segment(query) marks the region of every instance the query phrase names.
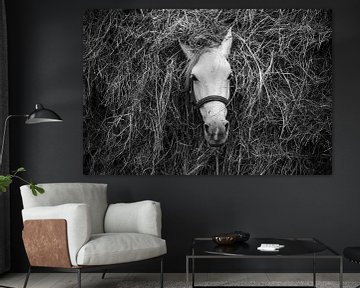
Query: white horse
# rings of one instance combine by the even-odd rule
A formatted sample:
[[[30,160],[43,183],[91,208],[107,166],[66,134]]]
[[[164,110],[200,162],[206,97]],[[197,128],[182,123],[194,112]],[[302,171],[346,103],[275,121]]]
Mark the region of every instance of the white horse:
[[[232,43],[232,33],[230,28],[222,42],[219,46],[213,47],[207,47],[195,54],[191,48],[184,44],[180,43],[181,47],[189,61],[187,68],[187,83],[191,96],[195,98],[196,104],[200,110],[204,123],[203,127],[205,138],[211,146],[219,146],[225,143],[228,137],[229,131],[229,123],[226,119],[227,113],[227,105],[229,101],[230,93],[230,79],[232,75],[232,71],[229,62],[226,60],[229,55]]]

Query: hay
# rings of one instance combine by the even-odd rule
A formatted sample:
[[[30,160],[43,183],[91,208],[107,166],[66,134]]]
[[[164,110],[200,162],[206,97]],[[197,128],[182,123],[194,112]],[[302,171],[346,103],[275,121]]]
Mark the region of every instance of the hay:
[[[84,95],[83,99],[84,139],[84,174],[128,175],[212,175],[216,173],[216,154],[219,160],[219,173],[225,175],[264,175],[281,174],[286,175],[331,174],[332,132],[332,106],[331,11],[322,10],[178,10],[87,10],[84,15],[83,38],[84,48],[83,55]],[[231,101],[229,107],[230,134],[226,145],[221,148],[210,148],[203,137],[201,117],[192,105],[188,95],[183,92],[185,80],[183,73],[187,60],[179,45],[179,40],[197,49],[220,43],[230,25],[233,33],[233,44],[229,60],[235,77],[231,85]]]

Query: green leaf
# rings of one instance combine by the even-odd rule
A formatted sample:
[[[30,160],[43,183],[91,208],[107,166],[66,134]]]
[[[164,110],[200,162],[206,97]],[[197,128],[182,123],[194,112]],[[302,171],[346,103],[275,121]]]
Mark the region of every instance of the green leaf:
[[[12,172],[13,175],[15,175],[20,172],[24,172],[27,170],[23,167],[19,167],[17,170],[13,171]]]
[[[41,187],[37,186],[38,185],[34,182],[32,180],[30,184],[30,188],[32,192],[32,193],[34,196],[38,196],[38,194],[42,194],[46,191]]]
[[[7,176],[1,175],[0,176],[0,191],[2,192],[6,192],[8,188],[12,182],[12,176],[10,175],[5,175]]]
[[[43,194],[45,191],[42,187],[36,186],[35,185],[35,189],[36,189],[38,193]]]
[[[36,183],[35,183],[31,181],[30,185],[30,189],[31,189],[33,195],[36,196],[37,196],[37,192],[35,186],[36,188]]]

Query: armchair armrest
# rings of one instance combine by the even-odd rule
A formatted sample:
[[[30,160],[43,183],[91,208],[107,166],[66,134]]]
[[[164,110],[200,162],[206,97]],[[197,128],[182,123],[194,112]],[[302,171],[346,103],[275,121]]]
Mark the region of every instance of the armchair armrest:
[[[32,220],[61,219],[66,220],[66,228],[69,254],[72,266],[77,266],[76,257],[79,250],[89,239],[91,234],[91,226],[89,208],[87,204],[63,204],[65,205],[35,207],[22,210],[23,221]],[[40,235],[34,235],[34,241],[39,241]],[[43,243],[48,245],[50,243]]]
[[[106,213],[105,218],[104,228],[106,233],[119,233],[123,232],[132,233],[140,233],[153,235],[161,238],[161,210],[160,203],[154,201],[146,200],[138,202],[130,203],[125,203],[113,204],[109,205],[108,209]]]

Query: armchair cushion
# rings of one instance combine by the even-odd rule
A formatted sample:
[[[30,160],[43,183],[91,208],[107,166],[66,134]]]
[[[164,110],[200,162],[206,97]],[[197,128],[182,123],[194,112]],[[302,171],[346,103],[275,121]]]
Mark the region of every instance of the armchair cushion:
[[[63,204],[65,205],[51,206],[35,207],[22,210],[23,221],[29,220],[50,219],[65,219],[67,224],[67,235],[69,252],[70,256],[71,264],[75,266],[77,265],[76,256],[80,248],[90,239],[91,231],[91,221],[89,209],[88,205],[84,204]],[[34,239],[35,242],[39,239]]]
[[[80,250],[77,257],[77,265],[104,265],[122,263],[143,260],[159,256],[166,254],[166,241],[155,236],[137,233],[106,233],[102,234],[93,234],[90,239]]]
[[[44,188],[45,193],[36,197],[32,195],[29,185],[20,186],[24,209],[35,207],[46,206],[53,206],[71,203],[83,203],[89,206],[92,228],[92,233],[104,233],[104,227],[103,223],[106,210],[108,205],[107,202],[107,184],[89,183],[49,183],[45,184],[39,184],[40,187]]]
[[[160,203],[154,201],[146,200],[141,202],[113,204],[109,205],[108,209],[105,216],[104,228],[106,233],[142,233],[161,237],[161,212]]]

